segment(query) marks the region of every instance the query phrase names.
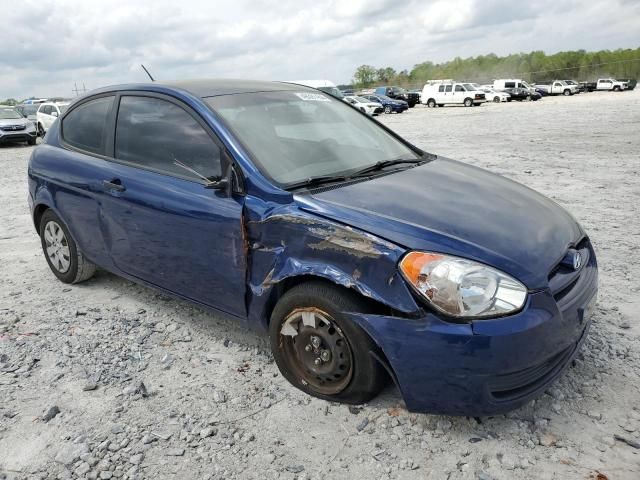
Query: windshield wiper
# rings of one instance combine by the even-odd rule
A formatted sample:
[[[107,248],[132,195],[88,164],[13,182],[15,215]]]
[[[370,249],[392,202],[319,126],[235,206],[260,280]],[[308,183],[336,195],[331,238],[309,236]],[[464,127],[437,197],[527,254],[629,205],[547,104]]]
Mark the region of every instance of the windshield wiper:
[[[323,184],[332,183],[348,180],[350,177],[343,175],[328,175],[322,176],[312,177],[285,185],[285,189],[289,190],[306,187],[311,187],[318,186]]]
[[[392,159],[390,160],[379,161],[373,165],[366,167],[351,173],[350,178],[355,178],[367,175],[367,174],[383,170],[388,167],[396,165],[407,164],[419,164],[426,163],[427,160],[423,159]]]

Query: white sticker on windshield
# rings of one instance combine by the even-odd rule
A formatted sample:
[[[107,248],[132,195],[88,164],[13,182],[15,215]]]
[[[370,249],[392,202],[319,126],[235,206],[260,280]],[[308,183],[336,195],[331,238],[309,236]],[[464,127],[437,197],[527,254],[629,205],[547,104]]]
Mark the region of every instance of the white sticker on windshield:
[[[301,99],[305,101],[323,101],[328,102],[331,100],[322,94],[305,92],[296,92],[295,95],[299,97]]]

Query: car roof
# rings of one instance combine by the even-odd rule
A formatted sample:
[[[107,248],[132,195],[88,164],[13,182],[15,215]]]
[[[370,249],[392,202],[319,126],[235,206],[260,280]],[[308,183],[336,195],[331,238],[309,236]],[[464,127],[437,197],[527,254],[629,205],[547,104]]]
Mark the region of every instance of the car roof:
[[[302,85],[285,82],[232,79],[196,79],[192,80],[161,82],[161,81],[132,84],[126,84],[110,86],[105,87],[92,91],[89,95],[118,91],[135,90],[161,92],[164,90],[182,90],[200,98],[256,92],[284,91],[301,90],[301,89],[314,91],[315,89]]]

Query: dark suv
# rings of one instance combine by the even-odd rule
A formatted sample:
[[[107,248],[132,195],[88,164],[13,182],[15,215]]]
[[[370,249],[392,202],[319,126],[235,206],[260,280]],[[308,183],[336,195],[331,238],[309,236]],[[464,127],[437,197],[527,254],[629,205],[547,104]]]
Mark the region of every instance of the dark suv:
[[[404,89],[400,87],[394,86],[385,86],[381,87],[377,87],[375,90],[375,95],[383,95],[393,99],[402,100],[407,101],[409,108],[413,108],[417,104],[420,102],[420,95],[416,93],[412,92],[408,92]]]

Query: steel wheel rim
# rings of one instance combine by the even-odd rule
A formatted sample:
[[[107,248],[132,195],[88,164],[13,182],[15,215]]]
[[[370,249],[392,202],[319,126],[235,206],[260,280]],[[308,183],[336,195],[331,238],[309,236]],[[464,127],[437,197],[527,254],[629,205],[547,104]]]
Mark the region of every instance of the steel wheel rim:
[[[349,384],[353,374],[353,355],[346,337],[330,315],[316,308],[295,309],[285,320],[280,329],[280,345],[283,350],[285,361],[290,370],[302,384],[320,394],[329,395],[335,395],[344,390]]]
[[[64,274],[69,270],[71,263],[71,256],[69,244],[62,228],[56,221],[50,221],[45,225],[44,232],[44,240],[46,253],[51,265],[60,273]]]

